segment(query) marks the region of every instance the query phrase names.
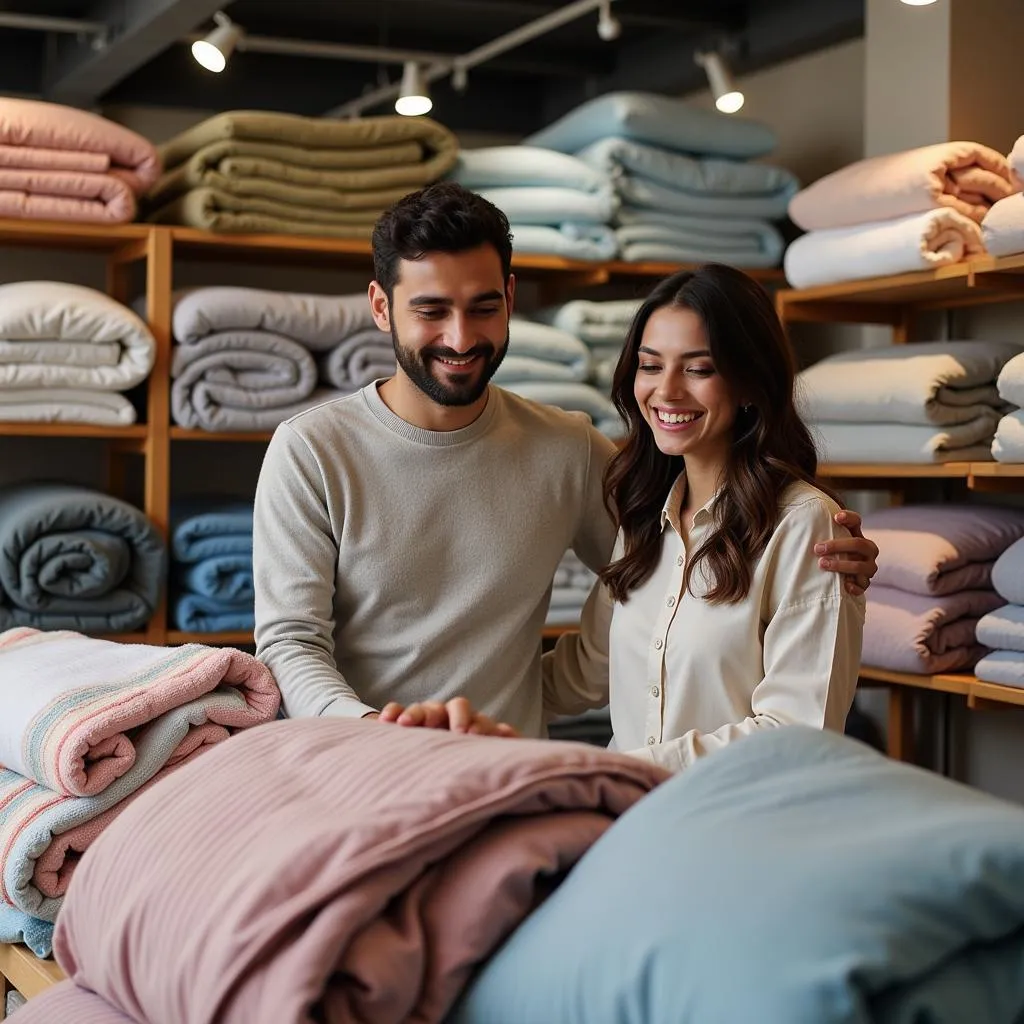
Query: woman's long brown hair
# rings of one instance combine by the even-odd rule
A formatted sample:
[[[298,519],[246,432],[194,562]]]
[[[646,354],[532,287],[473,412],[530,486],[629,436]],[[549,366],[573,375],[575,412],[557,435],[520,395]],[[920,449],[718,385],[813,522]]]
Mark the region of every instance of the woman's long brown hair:
[[[639,349],[649,317],[658,309],[672,307],[692,310],[702,319],[715,369],[744,404],[738,412],[723,484],[711,507],[713,528],[686,565],[684,587],[689,587],[694,570],[702,564],[710,586],[703,598],[715,604],[742,601],[750,587],[755,559],[763,552],[777,524],[782,492],[796,479],[816,484],[817,456],[813,440],[794,405],[795,358],[769,296],[753,279],[731,267],[710,263],[697,270],[677,273],[657,285],[635,316],[613,378],[612,399],[629,427],[626,442],[607,467],[604,482],[605,501],[624,533],[624,555],[604,569],[600,576],[615,600],[622,602],[651,576],[660,555],[662,539],[661,512],[672,485],[683,468],[683,457],[662,454],[633,396]]]

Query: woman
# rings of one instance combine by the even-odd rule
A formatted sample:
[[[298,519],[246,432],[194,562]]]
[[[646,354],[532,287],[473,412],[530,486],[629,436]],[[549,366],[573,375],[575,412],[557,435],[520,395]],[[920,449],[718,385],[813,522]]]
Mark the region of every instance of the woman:
[[[814,482],[817,462],[813,440],[794,407],[794,359],[767,293],[742,272],[716,264],[695,271],[678,273],[657,286],[635,317],[614,377],[612,397],[628,425],[628,438],[605,475],[606,498],[621,527],[615,551],[585,607],[579,638],[565,638],[545,661],[545,699],[552,712],[575,713],[609,699],[615,747],[679,771],[698,757],[759,728],[795,723],[842,730],[854,695],[860,658],[865,602],[837,574],[820,571],[814,545],[845,534],[834,522],[841,506]]]

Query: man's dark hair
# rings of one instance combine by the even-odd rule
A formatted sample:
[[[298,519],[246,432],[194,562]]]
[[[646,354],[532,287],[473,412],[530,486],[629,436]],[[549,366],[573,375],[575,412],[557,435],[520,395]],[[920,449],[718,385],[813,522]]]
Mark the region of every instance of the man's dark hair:
[[[432,252],[459,253],[485,245],[493,246],[500,258],[504,280],[508,279],[511,267],[512,241],[509,223],[504,213],[486,199],[454,182],[441,182],[404,196],[379,218],[373,230],[372,241],[375,276],[390,300],[399,274],[399,261],[417,260]]]

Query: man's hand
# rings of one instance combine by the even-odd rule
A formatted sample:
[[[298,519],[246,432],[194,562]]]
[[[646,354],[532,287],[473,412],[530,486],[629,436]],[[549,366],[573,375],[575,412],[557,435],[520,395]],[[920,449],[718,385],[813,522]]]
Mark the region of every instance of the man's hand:
[[[855,511],[842,510],[834,516],[836,523],[845,527],[851,534],[851,538],[835,539],[815,544],[814,552],[820,556],[819,565],[822,569],[843,574],[845,591],[854,596],[860,596],[865,592],[877,570],[878,547],[862,535],[861,528],[861,518]]]
[[[416,703],[406,707],[394,702],[387,704],[376,717],[381,722],[393,723],[403,726],[442,729],[465,734],[516,737],[520,735],[514,727],[505,723],[497,723],[480,712],[475,712],[467,698],[455,698],[445,703],[432,701]]]

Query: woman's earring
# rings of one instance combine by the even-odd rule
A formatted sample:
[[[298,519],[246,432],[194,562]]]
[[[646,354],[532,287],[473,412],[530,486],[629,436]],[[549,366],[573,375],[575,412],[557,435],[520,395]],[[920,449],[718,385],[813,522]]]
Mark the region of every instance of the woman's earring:
[[[743,412],[749,414],[753,407],[751,403],[746,403],[741,406]]]

